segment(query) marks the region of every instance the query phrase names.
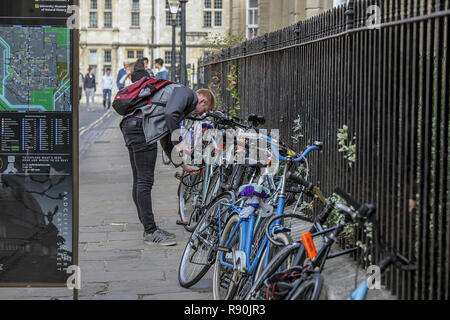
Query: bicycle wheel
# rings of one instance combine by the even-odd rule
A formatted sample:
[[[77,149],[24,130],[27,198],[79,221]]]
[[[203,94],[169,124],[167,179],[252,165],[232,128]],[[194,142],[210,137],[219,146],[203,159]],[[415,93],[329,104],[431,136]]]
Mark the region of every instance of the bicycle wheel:
[[[198,183],[200,178],[199,176],[189,176],[185,178],[186,185],[180,182],[178,190],[179,215],[181,220],[189,223],[192,220],[198,220],[197,215],[198,217],[198,203],[200,202],[201,198],[202,183]],[[193,227],[186,225],[185,227],[187,231],[192,232],[197,223],[197,221]]]
[[[218,251],[216,257],[213,279],[213,294],[214,300],[228,300],[232,299],[237,288],[236,285],[238,281],[238,273],[234,272],[233,268],[228,267],[221,264],[220,261],[221,256],[223,256],[223,260],[227,263],[233,265],[233,258],[231,252],[225,253]],[[223,230],[220,243],[222,245],[226,244],[233,230],[239,221],[239,215],[234,214],[230,217]],[[232,249],[239,250],[239,246],[240,230],[238,229],[231,240],[228,244],[228,247],[231,251]]]
[[[194,209],[189,218],[188,223],[185,228],[188,232],[192,232],[197,226],[203,215],[204,215],[205,209],[209,204],[216,196],[220,194],[221,190],[220,185],[220,179],[219,170],[215,170],[213,174],[210,176],[208,190],[206,193],[206,197],[204,202],[201,201],[202,197],[203,187],[204,180],[202,184],[199,184],[199,196],[197,199]]]
[[[269,250],[269,254],[267,262],[270,262],[276,255],[280,251],[282,247],[273,245],[267,246],[267,244],[263,252],[257,266],[253,280],[255,280],[259,278],[264,270],[266,265],[267,250]],[[284,243],[284,247],[293,243],[291,236],[286,233],[282,232],[275,235],[277,241]],[[293,252],[286,257],[282,263],[277,269],[289,269],[292,265],[295,255]]]
[[[322,290],[323,284],[323,276],[319,273],[314,273],[306,279],[300,283],[297,287],[293,289],[286,299],[287,300],[318,300],[320,296]]]
[[[295,242],[294,243],[281,248],[280,247],[278,251],[275,255],[269,262],[266,267],[262,270],[256,278],[251,288],[246,295],[244,300],[266,300],[266,289],[264,281],[275,273],[279,272],[280,270],[284,270],[286,266],[293,267],[293,263],[292,262],[297,255],[305,256],[305,251],[304,247],[301,243]]]
[[[280,251],[282,247],[274,246],[272,245],[268,248],[267,244],[262,253],[254,274],[253,276],[241,277],[239,284],[234,297],[235,300],[244,300],[247,295],[251,289],[254,281],[261,275],[264,269],[266,258],[267,250],[269,250],[269,256],[267,261],[271,261],[274,256]],[[288,234],[284,233],[279,233],[275,236],[277,240],[284,243],[286,245],[292,244],[292,239]],[[293,255],[289,255],[284,261],[281,268],[289,268],[292,264],[293,259]],[[257,243],[262,243],[261,239],[253,242]],[[258,248],[255,248],[255,254],[256,252]],[[251,262],[253,259],[251,257]],[[261,233],[264,235],[264,232]]]
[[[211,201],[212,200],[216,198],[222,191],[221,185],[220,182],[220,170],[217,168],[213,173],[211,177],[210,176],[210,181],[205,201],[205,206],[208,206]]]
[[[235,200],[234,194],[229,191],[216,198],[208,207],[197,227],[193,232],[186,246],[180,262],[178,277],[180,285],[185,288],[189,288],[198,282],[206,273],[214,262],[219,236],[218,229],[219,216],[218,212],[220,203],[233,203]],[[227,210],[221,210],[221,219],[225,221]]]

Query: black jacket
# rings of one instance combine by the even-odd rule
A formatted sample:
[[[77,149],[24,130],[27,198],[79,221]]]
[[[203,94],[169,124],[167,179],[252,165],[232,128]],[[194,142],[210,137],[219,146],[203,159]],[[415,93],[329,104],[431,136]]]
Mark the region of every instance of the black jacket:
[[[155,93],[151,98],[151,102],[158,103],[140,108],[143,114],[144,119],[143,124],[143,128],[147,143],[150,144],[160,141],[162,146],[166,153],[170,156],[175,144],[181,142],[175,138],[172,141],[172,134],[180,128],[180,122],[188,116],[193,114],[198,103],[198,98],[195,92],[184,86],[177,84],[171,84]],[[180,165],[179,160],[177,164],[171,157],[172,162],[176,165]]]
[[[96,91],[96,84],[95,75],[92,75],[92,78],[89,74],[86,74],[85,78],[84,76],[84,89],[89,88],[94,88],[94,91]]]

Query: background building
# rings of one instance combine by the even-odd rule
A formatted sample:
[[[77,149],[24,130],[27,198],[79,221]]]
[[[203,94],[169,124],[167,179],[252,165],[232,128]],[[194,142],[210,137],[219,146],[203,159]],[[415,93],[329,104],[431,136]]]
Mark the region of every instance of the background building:
[[[96,94],[96,101],[101,102],[101,91],[100,84],[102,76],[107,68],[111,68],[113,77],[116,77],[119,70],[123,65],[124,60],[134,61],[143,57],[149,57],[152,69],[154,58],[164,58],[167,69],[171,68],[172,23],[167,0],[80,0],[81,14],[80,49],[80,69],[83,74],[87,73],[88,66],[94,67],[98,86]],[[186,4],[187,30],[187,50],[188,80],[196,82],[195,77],[197,62],[207,48],[206,40],[210,36],[217,34],[225,34],[231,31],[235,35],[245,35],[249,38],[279,29],[322,12],[343,1],[342,0],[208,0],[191,0]],[[177,28],[177,45],[180,45],[180,28]],[[177,62],[179,59],[179,47],[177,47]],[[176,21],[180,23],[180,16]]]
[[[304,20],[321,13],[344,1],[340,0],[245,0],[230,0],[232,3],[230,17],[231,21],[230,23],[232,33],[236,35],[243,34],[248,38],[250,38],[280,29],[295,23],[300,20]]]
[[[172,27],[172,22],[167,0],[80,0],[81,18],[80,45],[80,71],[85,75],[89,66],[95,68],[98,87],[96,94],[96,101],[101,102],[101,93],[100,82],[106,68],[111,68],[115,78],[125,59],[132,61],[145,56],[150,59],[152,69],[154,59],[161,58],[165,60],[166,66],[169,70],[171,65]],[[195,71],[198,60],[207,46],[205,42],[209,35],[226,33],[229,29],[230,0],[190,0],[187,4],[187,58],[189,81],[193,80],[190,75]],[[177,45],[180,46],[180,28],[177,27]],[[177,56],[179,61],[179,47],[177,47]],[[180,16],[176,21],[180,22]]]

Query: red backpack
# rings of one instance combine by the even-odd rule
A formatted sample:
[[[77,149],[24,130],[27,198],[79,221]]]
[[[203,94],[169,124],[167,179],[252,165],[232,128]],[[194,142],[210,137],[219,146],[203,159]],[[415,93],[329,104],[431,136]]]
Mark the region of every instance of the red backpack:
[[[150,97],[155,93],[166,86],[173,83],[173,82],[166,80],[152,78],[148,77],[144,77],[131,85],[124,88],[119,91],[116,96],[112,105],[117,113],[123,116],[128,114],[141,107],[152,104]]]

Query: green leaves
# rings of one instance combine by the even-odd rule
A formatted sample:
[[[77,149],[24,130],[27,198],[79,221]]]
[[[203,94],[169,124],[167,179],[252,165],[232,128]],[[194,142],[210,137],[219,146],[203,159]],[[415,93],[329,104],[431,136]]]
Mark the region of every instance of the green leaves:
[[[351,140],[349,137],[349,129],[347,125],[344,125],[343,128],[339,129],[338,130],[337,138],[340,148],[338,151],[344,154],[344,157],[348,162],[349,167],[352,168],[353,163],[357,162],[356,161],[356,136],[354,136]]]
[[[230,70],[230,71],[227,76],[228,84],[226,90],[231,93],[232,101],[232,106],[230,107],[229,114],[232,116],[237,116],[237,111],[241,109],[240,106],[240,98],[239,93],[237,89],[238,79],[238,65],[236,64],[231,64],[230,62],[229,66],[231,65]]]
[[[301,139],[302,138],[304,137],[303,133],[303,129],[301,119],[299,115],[298,118],[294,120],[294,125],[293,130],[294,134],[292,137],[292,138],[295,143],[299,143]]]

